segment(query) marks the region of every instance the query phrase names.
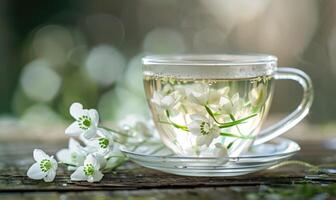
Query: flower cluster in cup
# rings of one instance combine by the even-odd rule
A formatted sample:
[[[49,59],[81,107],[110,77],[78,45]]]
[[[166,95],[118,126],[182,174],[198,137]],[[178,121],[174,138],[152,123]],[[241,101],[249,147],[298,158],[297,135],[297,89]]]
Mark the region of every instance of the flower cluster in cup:
[[[210,156],[218,156],[233,155],[232,153],[242,152],[243,141],[251,142],[260,127],[269,97],[269,90],[268,85],[269,79],[263,78],[256,80],[229,80],[187,81],[181,81],[174,79],[147,78],[149,79],[145,80],[145,88],[147,82],[148,88],[153,88],[150,103],[154,120],[158,128],[164,143],[177,153],[187,155]]]

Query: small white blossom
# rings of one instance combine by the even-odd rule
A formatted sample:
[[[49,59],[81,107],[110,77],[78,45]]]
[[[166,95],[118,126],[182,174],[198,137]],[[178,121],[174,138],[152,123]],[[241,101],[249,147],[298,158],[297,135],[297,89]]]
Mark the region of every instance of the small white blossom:
[[[175,98],[172,94],[168,95],[164,95],[159,92],[155,91],[151,100],[151,102],[160,108],[165,110],[168,109],[172,108],[176,103],[176,99]]]
[[[90,154],[89,154],[85,160],[84,163],[84,165],[77,168],[75,172],[72,173],[70,178],[71,178],[72,181],[82,181],[95,182],[99,182],[103,177],[103,175],[100,170],[100,166],[99,162],[94,155]]]
[[[79,143],[79,142],[72,138],[70,138],[69,141],[68,148],[66,149],[62,149],[56,153],[56,155],[59,161],[72,165],[79,166],[83,165],[85,159],[87,155],[87,153],[84,148]],[[72,166],[69,166],[68,168],[69,170],[73,170],[76,168]]]
[[[188,126],[188,129],[192,134],[196,136],[196,144],[202,146],[200,145],[204,145],[209,146],[214,139],[219,136],[220,132],[220,128],[218,126],[213,120],[212,118],[207,118],[202,115],[198,115],[196,114],[190,116],[192,121],[191,122]]]
[[[220,89],[215,89],[211,88],[209,94],[209,98],[208,103],[211,104],[218,105],[221,97],[228,97],[229,92],[230,88],[226,86],[227,87],[224,87]]]
[[[58,165],[56,161],[53,157],[46,154],[46,153],[39,149],[34,149],[33,156],[33,157],[36,162],[28,169],[27,174],[28,177],[35,180],[42,180],[42,179],[46,182],[52,182],[56,176],[56,172]]]
[[[224,144],[218,143],[215,144],[215,149],[213,151],[213,155],[217,157],[226,157],[228,156],[228,152],[227,148]]]
[[[114,139],[112,133],[104,129],[100,128],[97,130],[97,134],[99,137],[87,141],[87,144],[92,147],[91,151],[96,151],[101,154],[104,155],[105,155],[111,151],[113,147],[114,143]]]
[[[95,135],[99,120],[99,116],[97,111],[94,109],[83,109],[83,106],[79,103],[73,103],[70,108],[70,113],[73,118],[75,118],[76,121],[71,124],[65,131],[66,134],[70,136],[82,136],[87,139],[89,139],[95,136]]]
[[[249,95],[249,99],[252,105],[254,106],[258,106],[262,105],[265,101],[266,100],[267,90],[264,84],[259,84],[258,86],[253,88],[250,92]]]
[[[129,115],[119,122],[118,126],[120,127],[121,131],[125,133],[130,136],[129,139],[129,140],[136,141],[141,141],[145,139],[147,139],[153,136],[153,131],[151,131],[154,127],[150,125],[148,121],[145,120],[142,116],[136,115]]]
[[[209,97],[209,87],[203,84],[199,84],[195,85],[195,88],[186,88],[185,90],[187,97],[189,100],[189,101],[199,105],[206,105],[208,101]]]
[[[219,107],[219,109],[223,114],[234,115],[242,109],[243,105],[243,100],[239,97],[239,93],[235,93],[231,98],[225,97],[224,96],[220,98]]]

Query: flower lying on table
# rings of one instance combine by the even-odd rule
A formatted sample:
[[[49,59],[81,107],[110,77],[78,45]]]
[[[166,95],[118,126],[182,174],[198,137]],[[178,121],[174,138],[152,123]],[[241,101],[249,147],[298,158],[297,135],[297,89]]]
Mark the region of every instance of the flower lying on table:
[[[43,151],[39,149],[35,149],[33,153],[34,160],[37,161],[27,170],[27,176],[32,179],[37,180],[43,180],[47,182],[53,181],[56,175],[56,171],[59,165],[65,165],[69,171],[73,171],[70,177],[72,181],[78,181],[99,182],[103,177],[105,172],[109,172],[123,164],[127,159],[119,150],[119,145],[126,145],[135,149],[154,136],[150,130],[153,130],[152,125],[140,117],[132,116],[127,117],[119,123],[115,130],[99,126],[99,117],[98,112],[94,109],[84,109],[80,103],[73,103],[70,108],[70,115],[76,119],[65,131],[65,134],[79,139],[81,143],[73,138],[69,139],[68,149],[62,149],[56,153],[57,161],[53,157],[48,155]]]

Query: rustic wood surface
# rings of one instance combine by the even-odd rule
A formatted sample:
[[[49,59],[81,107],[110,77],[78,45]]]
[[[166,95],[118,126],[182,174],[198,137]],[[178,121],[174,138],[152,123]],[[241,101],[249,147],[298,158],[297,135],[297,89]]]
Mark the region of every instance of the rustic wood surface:
[[[143,197],[162,199],[169,197],[176,196],[180,199],[191,199],[202,198],[206,196],[213,199],[218,199],[224,191],[226,198],[231,198],[248,197],[249,193],[258,191],[264,187],[283,187],[295,185],[310,184],[318,186],[322,184],[329,185],[336,182],[336,175],[315,174],[310,172],[304,167],[296,165],[291,165],[271,170],[265,170],[260,172],[242,176],[234,177],[219,177],[215,178],[201,177],[187,177],[168,174],[153,170],[144,168],[132,163],[128,163],[124,167],[117,169],[114,173],[106,174],[101,183],[71,182],[69,178],[70,173],[61,168],[58,172],[58,175],[53,183],[45,183],[41,181],[30,180],[26,175],[26,171],[32,163],[32,150],[35,148],[43,148],[49,153],[55,153],[58,148],[65,147],[66,142],[48,143],[35,141],[17,142],[11,142],[0,142],[0,199],[34,199],[34,197],[57,199],[63,195],[66,199],[74,197],[85,199],[105,199],[103,197],[124,197],[133,196],[134,198]],[[336,159],[335,150],[331,150],[324,147],[323,141],[298,141],[303,149],[291,160],[300,160],[315,164],[328,164],[336,163]]]

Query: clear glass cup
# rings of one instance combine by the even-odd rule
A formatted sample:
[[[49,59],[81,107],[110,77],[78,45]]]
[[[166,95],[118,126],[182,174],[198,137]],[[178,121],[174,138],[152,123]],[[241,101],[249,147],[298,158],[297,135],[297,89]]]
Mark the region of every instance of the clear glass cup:
[[[270,55],[248,54],[244,55],[155,55],[143,57],[143,67],[144,85],[147,99],[155,125],[164,144],[178,155],[208,157],[238,156],[245,151],[252,145],[258,145],[277,137],[297,124],[306,116],[313,101],[313,90],[310,78],[303,71],[293,68],[277,68],[277,57]],[[263,122],[267,115],[272,100],[274,81],[284,79],[297,81],[303,87],[303,98],[296,110],[274,125],[264,130],[260,130]]]

